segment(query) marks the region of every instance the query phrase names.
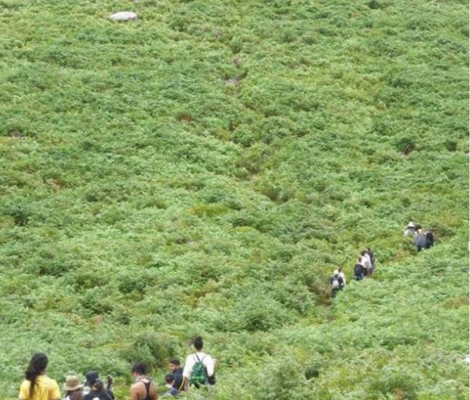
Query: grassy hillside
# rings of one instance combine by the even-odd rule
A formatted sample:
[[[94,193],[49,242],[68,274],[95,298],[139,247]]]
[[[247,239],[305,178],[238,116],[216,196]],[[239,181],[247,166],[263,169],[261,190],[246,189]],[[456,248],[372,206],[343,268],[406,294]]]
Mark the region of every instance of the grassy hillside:
[[[219,361],[218,381],[213,400],[468,400],[468,365],[462,361],[468,350],[468,5],[467,1],[381,0],[296,0],[142,0],[138,1],[0,0],[0,333],[3,363],[0,373],[0,400],[15,398],[29,358],[37,350],[50,354],[50,375],[62,382],[67,373],[83,374],[91,368],[116,375],[118,399],[127,398],[131,362],[145,360],[161,383],[169,357],[189,354],[188,340],[201,333],[208,349]],[[332,302],[328,295],[328,278],[335,267],[342,265],[350,278],[356,255],[366,244],[375,250],[379,269],[373,279],[352,285]],[[409,219],[435,229],[438,240],[435,248],[419,255],[400,232]],[[121,24],[108,21],[110,13],[131,9],[139,15],[138,23]]]

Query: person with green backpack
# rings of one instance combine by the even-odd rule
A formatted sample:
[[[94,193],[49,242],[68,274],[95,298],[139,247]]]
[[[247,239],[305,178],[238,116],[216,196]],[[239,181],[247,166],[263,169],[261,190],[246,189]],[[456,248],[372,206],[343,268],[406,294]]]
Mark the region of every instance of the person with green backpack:
[[[186,391],[192,386],[198,388],[208,385],[215,385],[215,360],[209,355],[203,352],[203,341],[200,336],[195,338],[193,342],[196,352],[188,356],[186,360],[183,373],[183,377],[185,382],[184,386]]]

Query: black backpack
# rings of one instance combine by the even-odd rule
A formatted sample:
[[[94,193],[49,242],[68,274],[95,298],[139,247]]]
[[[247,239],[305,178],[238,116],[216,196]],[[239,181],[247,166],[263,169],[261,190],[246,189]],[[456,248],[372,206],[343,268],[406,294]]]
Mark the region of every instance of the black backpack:
[[[355,276],[359,276],[363,274],[364,270],[364,267],[360,264],[356,264],[354,270]]]
[[[340,286],[342,289],[345,285],[344,279],[340,276],[339,276],[338,280],[340,284]]]
[[[344,287],[344,279],[337,273],[330,279],[331,285],[333,289],[340,289]]]
[[[342,278],[340,278],[338,274],[335,274],[330,280],[332,289],[340,289],[341,287],[341,282]]]

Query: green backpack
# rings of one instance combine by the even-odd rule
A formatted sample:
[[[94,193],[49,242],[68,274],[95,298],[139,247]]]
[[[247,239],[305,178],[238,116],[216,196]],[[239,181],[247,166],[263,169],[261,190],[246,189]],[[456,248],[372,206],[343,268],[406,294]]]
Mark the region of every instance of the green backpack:
[[[195,385],[197,387],[201,385],[205,385],[208,379],[207,374],[206,368],[203,363],[204,357],[200,360],[197,354],[195,354],[197,361],[193,367],[191,372],[190,379],[190,383],[191,385]]]

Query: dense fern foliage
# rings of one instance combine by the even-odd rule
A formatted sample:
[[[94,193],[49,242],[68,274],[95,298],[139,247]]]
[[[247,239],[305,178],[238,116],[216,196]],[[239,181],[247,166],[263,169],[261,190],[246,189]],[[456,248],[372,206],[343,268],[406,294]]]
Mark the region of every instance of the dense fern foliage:
[[[468,309],[468,5],[466,1],[394,0],[142,0],[135,2],[108,0],[0,0],[0,290],[1,400],[15,398],[29,358],[36,351],[47,351],[51,361],[49,374],[62,383],[67,373],[84,374],[89,368],[116,375],[118,399],[127,398],[131,362],[147,361],[160,384],[170,357],[189,354],[188,340],[201,333],[208,351],[218,359],[218,383],[211,397],[215,400],[468,400]],[[379,268],[373,279],[351,284],[331,302],[328,278],[337,266],[343,266],[350,280],[355,258],[365,245],[375,250]],[[438,240],[434,249],[418,254],[401,232],[409,220],[434,228]],[[134,10],[140,18],[137,23],[113,23],[107,19],[112,12]]]

